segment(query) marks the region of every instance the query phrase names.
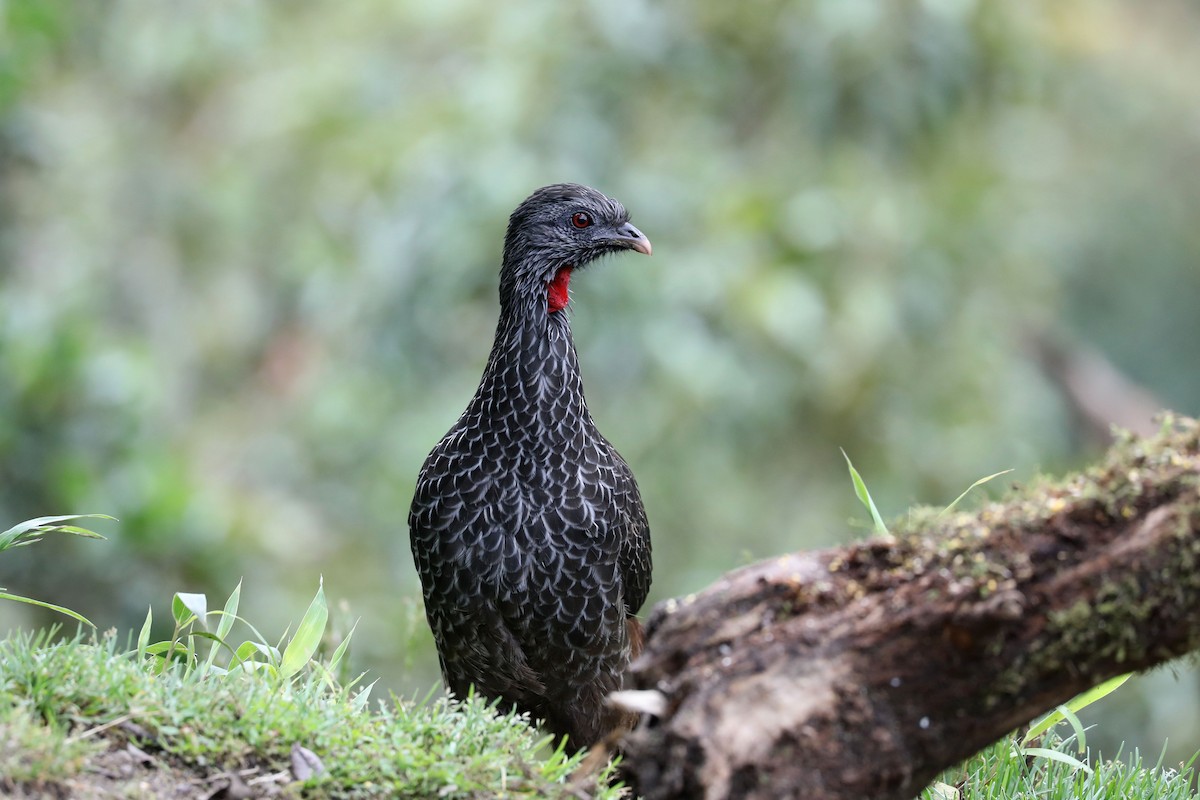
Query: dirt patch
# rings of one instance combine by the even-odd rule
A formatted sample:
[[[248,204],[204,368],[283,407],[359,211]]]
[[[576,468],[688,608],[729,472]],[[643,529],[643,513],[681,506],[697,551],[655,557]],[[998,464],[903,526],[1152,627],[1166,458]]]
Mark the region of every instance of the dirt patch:
[[[257,798],[299,796],[285,786],[294,780],[289,771],[271,773],[255,767],[234,771],[204,773],[193,767],[176,763],[168,756],[151,754],[131,744],[114,741],[111,747],[89,760],[79,774],[58,780],[15,784],[0,777],[0,795],[17,800],[145,800],[247,800]]]

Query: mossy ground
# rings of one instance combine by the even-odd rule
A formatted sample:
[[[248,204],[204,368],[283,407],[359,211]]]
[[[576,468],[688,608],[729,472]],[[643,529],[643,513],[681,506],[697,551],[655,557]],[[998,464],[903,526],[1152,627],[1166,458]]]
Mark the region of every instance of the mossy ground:
[[[140,662],[112,636],[51,642],[43,636],[17,634],[0,643],[0,796],[19,798],[239,798],[262,797],[327,798],[618,798],[623,793],[594,776],[577,782],[570,779],[580,760],[554,751],[521,719],[499,714],[478,700],[459,705],[440,700],[420,704],[392,699],[365,708],[352,693],[317,679],[283,688],[249,675],[199,678],[199,673],[173,668],[162,672],[154,661]],[[922,800],[1031,797],[1060,798],[1195,800],[1190,766],[1145,765],[1138,754],[1113,761],[1095,760],[1092,772],[1044,757],[1031,757],[1007,738],[942,776],[943,787],[922,793]],[[324,773],[298,781],[291,768],[293,747],[303,747],[319,757]],[[1042,744],[1075,758],[1073,741],[1053,739]]]
[[[594,776],[573,783],[571,777],[580,760],[549,748],[547,740],[519,718],[499,714],[479,700],[456,705],[444,700],[416,703],[394,699],[370,705],[316,673],[300,681],[281,683],[245,673],[215,674],[163,666],[157,659],[140,661],[113,636],[52,642],[45,637],[17,634],[0,643],[0,795],[20,797],[174,797],[421,798],[618,797],[622,793]],[[300,780],[292,765],[299,747],[319,758],[321,772]]]

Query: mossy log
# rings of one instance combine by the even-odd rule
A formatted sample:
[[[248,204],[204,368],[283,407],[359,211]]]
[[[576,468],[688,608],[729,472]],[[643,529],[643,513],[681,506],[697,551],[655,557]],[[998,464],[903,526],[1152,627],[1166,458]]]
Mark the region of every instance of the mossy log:
[[[645,651],[631,669],[637,698],[659,711],[622,740],[624,775],[647,800],[666,798],[807,798],[811,800],[909,799],[939,773],[1048,709],[1112,676],[1149,667],[1200,647],[1200,426],[1192,419],[1167,418],[1155,439],[1121,438],[1098,465],[1082,474],[1017,490],[1007,502],[989,504],[977,513],[914,512],[889,535],[843,548],[787,555],[737,570],[699,594],[659,604],[648,619]]]

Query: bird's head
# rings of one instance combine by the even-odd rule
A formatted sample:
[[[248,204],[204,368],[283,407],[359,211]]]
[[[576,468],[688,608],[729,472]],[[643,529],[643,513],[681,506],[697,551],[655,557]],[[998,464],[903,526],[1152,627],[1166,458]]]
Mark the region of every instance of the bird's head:
[[[651,242],[629,222],[629,214],[620,203],[591,188],[576,184],[554,184],[537,190],[518,206],[511,216],[506,234],[501,279],[501,299],[542,300],[551,314],[561,310],[568,304],[568,285],[572,271],[583,267],[603,254],[624,250],[635,250],[646,255],[651,255]]]

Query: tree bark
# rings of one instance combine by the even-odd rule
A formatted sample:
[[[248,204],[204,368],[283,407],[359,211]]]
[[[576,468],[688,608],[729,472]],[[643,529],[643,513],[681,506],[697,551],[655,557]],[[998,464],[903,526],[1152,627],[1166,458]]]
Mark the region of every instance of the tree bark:
[[[1125,436],[1088,472],[1056,482],[1039,482],[975,513],[915,511],[892,534],[842,548],[782,556],[732,572],[701,593],[657,605],[647,624],[646,650],[631,668],[634,683],[661,712],[624,737],[624,777],[648,800],[664,798],[808,798],[812,800],[912,799],[933,777],[1051,707],[1114,675],[1146,668],[1200,647],[1200,427],[1195,420],[1167,418],[1161,434],[1149,441]]]

